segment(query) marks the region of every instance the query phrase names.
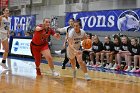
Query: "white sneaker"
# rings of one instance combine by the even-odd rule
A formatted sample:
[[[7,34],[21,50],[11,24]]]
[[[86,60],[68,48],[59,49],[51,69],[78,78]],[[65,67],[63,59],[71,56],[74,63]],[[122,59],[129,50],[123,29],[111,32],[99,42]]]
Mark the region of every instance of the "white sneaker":
[[[112,68],[112,64],[110,63],[107,68],[108,69]]]
[[[109,65],[107,63],[106,66],[103,68],[108,68]]]
[[[131,68],[129,67],[124,71],[128,72],[131,71]]]
[[[6,65],[5,63],[4,63],[0,63],[0,65],[4,68],[2,69],[9,70],[9,69]]]
[[[135,72],[136,70],[136,68],[134,68],[129,72]]]
[[[113,70],[117,68],[117,64],[115,63],[113,67],[109,69],[111,69]]]
[[[61,75],[60,74],[60,73],[54,71],[52,74],[52,76],[56,77]]]
[[[55,51],[56,54],[61,55],[61,50],[57,51]]]
[[[87,62],[86,66],[89,66],[90,64],[91,63]]]

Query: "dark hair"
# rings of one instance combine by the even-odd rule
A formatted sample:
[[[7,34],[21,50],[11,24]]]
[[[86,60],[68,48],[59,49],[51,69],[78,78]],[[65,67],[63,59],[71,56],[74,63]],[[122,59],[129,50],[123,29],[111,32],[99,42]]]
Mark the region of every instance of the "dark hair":
[[[74,18],[70,18],[69,20],[71,20],[75,21]]]
[[[75,22],[74,20],[74,23],[78,23],[78,24],[80,27],[81,29],[81,23],[80,22],[76,20]]]
[[[127,35],[123,35],[122,37],[125,37],[127,39],[127,43],[131,44],[130,43],[130,40]]]
[[[81,19],[77,19],[77,23],[78,21],[80,26],[82,29],[82,26]]]
[[[121,44],[121,40],[119,36],[118,35],[114,35],[113,39],[114,37],[114,40],[117,39],[119,44]]]
[[[111,40],[110,36],[104,36],[106,37],[110,40]]]
[[[92,38],[92,34],[91,33],[87,33],[85,34],[89,35],[90,39]]]
[[[6,11],[4,10],[8,7],[4,8],[3,7],[2,11]]]
[[[133,38],[130,40],[134,39],[136,43],[137,45],[138,43],[138,39],[137,38]]]

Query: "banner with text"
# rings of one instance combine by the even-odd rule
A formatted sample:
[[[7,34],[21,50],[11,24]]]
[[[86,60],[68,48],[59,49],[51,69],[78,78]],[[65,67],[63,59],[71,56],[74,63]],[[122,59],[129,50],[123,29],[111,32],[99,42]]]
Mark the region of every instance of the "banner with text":
[[[81,12],[70,12],[66,13],[65,24],[67,27],[69,19],[72,18],[77,19],[81,19],[82,27],[85,31],[139,31],[140,29],[139,30],[140,24],[140,9],[134,9],[130,10],[107,10],[97,11]]]
[[[17,25],[20,24],[21,25],[23,30],[26,31],[32,30],[35,26],[36,24],[36,15],[23,15],[19,16],[13,16],[9,17],[11,18],[11,28],[10,29],[14,31],[15,30],[17,29]]]

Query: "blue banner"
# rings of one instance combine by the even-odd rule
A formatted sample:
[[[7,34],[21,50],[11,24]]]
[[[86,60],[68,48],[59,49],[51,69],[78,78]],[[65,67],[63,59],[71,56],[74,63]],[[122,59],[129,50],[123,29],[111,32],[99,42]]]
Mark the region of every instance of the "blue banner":
[[[140,24],[139,19],[140,21],[140,9],[134,9],[130,10],[107,10],[97,11],[81,12],[70,12],[66,13],[65,25],[67,26],[68,24],[69,19],[72,18],[77,19],[81,19],[82,27],[85,31],[139,31]]]
[[[17,25],[20,24],[23,30],[26,31],[32,30],[35,26],[36,24],[36,15],[23,15],[19,16],[11,16],[11,24],[10,29],[14,31],[17,29]]]

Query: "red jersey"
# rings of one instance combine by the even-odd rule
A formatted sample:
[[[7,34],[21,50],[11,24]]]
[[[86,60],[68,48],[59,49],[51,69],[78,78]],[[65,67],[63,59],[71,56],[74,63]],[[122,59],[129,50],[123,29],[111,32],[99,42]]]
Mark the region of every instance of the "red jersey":
[[[53,29],[50,28],[46,29],[48,30],[44,29],[40,31],[34,31],[34,36],[33,34],[32,42],[36,45],[43,45],[48,44],[48,38],[51,34],[53,36],[55,33]],[[42,27],[42,24],[39,24],[41,25],[37,25],[40,27]]]

